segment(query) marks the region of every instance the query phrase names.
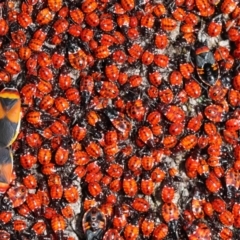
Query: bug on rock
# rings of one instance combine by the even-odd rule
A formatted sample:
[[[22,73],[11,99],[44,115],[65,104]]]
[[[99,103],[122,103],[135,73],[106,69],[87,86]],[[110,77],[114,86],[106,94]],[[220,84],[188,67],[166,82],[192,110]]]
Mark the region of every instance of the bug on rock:
[[[199,77],[205,84],[210,85],[210,86],[215,84],[215,82],[219,79],[220,75],[219,67],[217,62],[215,61],[213,53],[210,50],[207,46],[204,46],[197,48],[195,52],[196,56],[196,58],[195,56],[196,62],[197,72]]]

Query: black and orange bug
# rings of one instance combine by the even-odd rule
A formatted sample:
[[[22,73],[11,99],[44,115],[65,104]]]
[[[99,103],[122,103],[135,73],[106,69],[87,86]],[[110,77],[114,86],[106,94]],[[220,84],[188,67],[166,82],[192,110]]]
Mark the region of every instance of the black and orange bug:
[[[197,72],[200,79],[206,84],[212,86],[210,85],[214,85],[219,78],[219,74],[220,74],[218,63],[215,61],[213,53],[210,50],[207,46],[203,46],[198,48],[197,48],[195,52],[196,56],[196,62]]]
[[[91,237],[96,237],[96,239],[100,239],[103,235],[103,233],[106,227],[106,218],[104,214],[103,214],[101,210],[95,207],[92,207],[84,214],[82,222],[83,231],[84,231],[86,237],[93,236]]]
[[[9,185],[13,179],[13,156],[11,150],[7,148],[0,148],[1,161],[0,166],[1,166],[0,175],[0,192],[4,193],[9,187]]]
[[[11,88],[4,88],[0,93],[0,100],[1,104],[0,113],[0,126],[2,137],[0,141],[0,145],[1,147],[5,147],[9,146],[14,142],[17,137],[19,130],[20,126],[21,114],[21,104],[20,95],[17,89]]]

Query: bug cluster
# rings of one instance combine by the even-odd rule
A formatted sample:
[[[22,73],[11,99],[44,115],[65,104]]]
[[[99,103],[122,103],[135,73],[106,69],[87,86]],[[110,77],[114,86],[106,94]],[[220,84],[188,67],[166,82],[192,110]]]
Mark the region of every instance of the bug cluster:
[[[16,140],[5,120],[1,123],[6,114],[9,123],[21,121],[13,114],[19,114],[19,109],[8,110],[0,107],[0,133],[11,138],[3,148],[11,146],[13,154],[13,171],[10,157],[10,167],[5,163],[1,154],[0,182],[5,185],[1,192],[0,217],[0,239],[27,239],[62,240],[85,239],[89,240],[182,239],[198,240],[217,239],[238,239],[240,225],[239,202],[240,174],[240,146],[239,142],[240,114],[239,108],[240,102],[240,5],[238,0],[176,0],[172,1],[144,0],[39,0],[13,1],[0,1],[0,81],[3,90],[0,94],[0,106],[14,107],[18,93],[9,91],[13,86],[19,90],[22,106],[22,118],[20,132]],[[3,99],[5,90],[8,102]],[[19,132],[14,124],[14,133]]]

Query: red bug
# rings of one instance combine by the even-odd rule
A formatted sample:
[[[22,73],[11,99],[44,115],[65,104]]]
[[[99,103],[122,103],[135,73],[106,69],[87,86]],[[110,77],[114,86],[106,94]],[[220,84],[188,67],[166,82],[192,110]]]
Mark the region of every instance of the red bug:
[[[35,189],[37,186],[37,180],[35,176],[33,175],[28,175],[24,178],[23,179],[23,184],[29,189]]]
[[[75,44],[73,42],[69,48],[68,53],[68,58],[71,65],[74,69],[78,70],[82,70],[86,68],[87,64],[87,56],[85,52],[79,47]]]
[[[11,221],[13,214],[12,212],[8,211],[4,211],[0,212],[0,221],[2,225],[5,224],[6,224]]]
[[[232,230],[226,227],[223,227],[219,233],[219,237],[223,240],[231,239],[233,237],[233,233]]]
[[[207,31],[208,35],[212,37],[216,37],[220,35],[222,30],[222,21],[220,17],[219,16],[214,18],[213,18],[209,25],[208,26]]]
[[[185,83],[185,87],[184,88],[188,96],[194,98],[198,98],[200,97],[202,93],[200,84],[196,81],[191,79],[192,80],[190,80]]]
[[[183,8],[177,7],[173,7],[172,12],[172,14],[175,20],[180,21],[184,21],[185,19],[186,13]]]
[[[213,215],[214,210],[211,203],[207,202],[203,204],[203,210],[206,215],[210,217],[214,216]]]
[[[160,106],[159,109],[169,121],[174,122],[172,123],[179,122],[183,122],[185,118],[185,112],[179,107],[174,105],[171,105],[167,106]]]
[[[98,14],[96,12],[92,12],[88,14],[85,16],[85,19],[86,23],[92,27],[96,27],[98,26],[100,21],[99,18]]]
[[[142,142],[143,142],[149,146],[152,147],[155,145],[154,141],[153,134],[150,128],[143,126],[145,127],[141,127],[138,131],[138,135]]]
[[[161,196],[162,200],[166,203],[171,203],[174,197],[175,191],[175,190],[171,183],[170,182],[166,182],[168,183],[164,183],[167,185],[164,185],[161,191]]]
[[[159,224],[155,227],[153,232],[152,235],[153,239],[155,240],[160,239],[164,239],[168,234],[168,232],[169,230],[167,225],[163,223]]]
[[[234,218],[232,213],[231,212],[226,210],[227,211],[222,212],[219,216],[219,219],[222,224],[226,226],[232,226],[234,222]]]
[[[162,30],[167,31],[172,31],[176,28],[177,24],[177,21],[171,18],[164,18],[160,20],[162,22],[160,22]]]
[[[125,173],[123,180],[123,189],[126,195],[127,195],[131,197],[135,196],[138,190],[137,185],[137,183],[135,179],[134,179],[130,173]]]
[[[128,166],[129,170],[131,170],[133,172],[137,171],[141,166],[141,158],[140,158],[135,155],[131,157],[128,161]]]
[[[20,220],[17,219],[13,221],[13,227],[16,232],[20,232],[26,229],[27,225],[26,221],[22,220],[18,219]]]
[[[40,13],[39,11],[36,18],[36,22],[40,25],[45,25],[49,24],[52,20],[54,15],[50,10],[49,8],[45,8],[41,10],[40,9]]]
[[[200,128],[202,124],[203,117],[201,113],[199,113],[199,114],[194,117],[193,117],[188,121],[187,125],[187,129],[193,132],[195,132],[199,131]]]
[[[190,79],[191,76],[194,71],[194,66],[193,68],[192,64],[188,63],[180,63],[180,71],[183,77],[187,79]]]
[[[124,230],[124,235],[125,239],[137,239],[139,235],[139,228],[138,224],[127,224]]]
[[[142,198],[135,198],[132,203],[132,205],[133,209],[134,209],[139,212],[147,212],[149,210],[150,206],[147,200],[146,200]]]
[[[162,143],[163,141],[163,144],[164,148],[168,148],[167,149],[175,147],[178,141],[176,136],[174,135],[172,136],[166,136],[164,137]]]
[[[22,12],[18,14],[17,18],[18,22],[21,27],[25,28],[29,27],[32,23],[31,15],[30,17],[27,13]]]
[[[177,207],[174,203],[170,202],[172,203],[164,203],[161,209],[162,216],[165,222],[168,223],[172,221],[180,219],[179,218],[179,211]]]
[[[70,219],[74,217],[74,212],[71,206],[69,205],[67,205],[61,209],[61,212],[64,217],[68,219]]]
[[[164,32],[160,30],[160,31],[157,35],[156,33],[154,44],[155,42],[156,47],[160,49],[165,49],[168,45],[169,41],[167,36],[165,32],[164,34]]]
[[[146,174],[145,173],[141,181],[141,190],[144,195],[149,195],[153,194],[155,185],[151,178]]]
[[[206,180],[206,183],[205,181],[207,189],[211,192],[214,193],[218,192],[222,187],[222,185],[220,181],[213,172],[211,172]]]
[[[125,215],[124,213],[123,215],[123,210],[119,207],[120,208],[115,207],[114,210],[113,225],[114,229],[117,229],[119,231],[123,229],[126,225],[127,223],[127,219]]]
[[[169,76],[169,81],[174,90],[181,88],[181,87],[183,84],[183,77],[181,73],[179,71],[175,70],[171,72]]]
[[[55,33],[55,34],[59,34],[64,33],[67,31],[69,25],[68,21],[62,18],[58,18],[60,19],[57,19],[54,23],[52,27],[54,29]]]
[[[120,233],[115,229],[110,229],[112,228],[108,229],[105,233],[103,237],[103,240],[116,239],[123,240],[120,235]]]
[[[100,193],[101,195],[102,189],[99,183],[97,182],[90,182],[88,185],[88,190],[90,194],[94,197],[98,196]]]
[[[159,3],[155,5],[153,10],[154,14],[158,17],[164,16],[167,12],[167,10],[165,6],[163,5],[165,4]]]
[[[221,83],[217,81],[217,83],[209,88],[209,92],[208,93],[210,98],[215,101],[219,102],[223,101],[225,96],[226,96],[228,90],[227,89],[223,87]]]
[[[61,0],[48,0],[47,2],[49,7],[51,11],[56,12],[58,12],[62,7],[63,1]]]
[[[222,13],[227,14],[229,14],[234,11],[237,6],[237,2],[233,0],[224,0],[221,5],[221,9]]]
[[[39,215],[42,202],[41,204],[41,200],[38,194],[28,194],[26,201],[27,204],[30,210],[32,211],[37,215]]]
[[[101,46],[98,46],[94,51],[96,58],[100,59],[104,59],[108,57],[111,53],[110,48],[109,50],[108,46],[104,46],[105,45]]]
[[[31,169],[33,165],[37,162],[37,159],[32,153],[28,152],[26,153],[21,155],[20,158],[20,162],[21,166],[25,169]]]
[[[79,193],[77,187],[72,185],[73,186],[71,186],[64,188],[64,196],[67,201],[67,202],[72,203],[76,203],[78,201],[79,197]]]
[[[0,20],[0,27],[1,25],[0,32],[0,36],[5,36],[7,33],[9,29],[9,27],[7,23],[7,21],[2,18]]]
[[[97,82],[95,86],[96,86],[96,89],[102,97],[107,98],[113,99],[117,97],[119,93],[119,89],[117,87],[113,82],[103,81],[101,82]]]
[[[26,200],[28,193],[26,187],[22,185],[19,186],[11,187],[7,192],[8,197],[13,207],[17,207],[24,203]]]
[[[45,232],[47,228],[46,224],[42,221],[37,221],[32,227],[32,231],[36,237],[37,236],[44,234],[44,232]]]
[[[140,228],[141,226],[142,233],[143,231],[143,236],[146,237],[150,237],[150,236],[152,233],[154,229],[155,224],[154,221],[153,214],[149,213],[147,215],[142,222]]]
[[[121,5],[125,11],[131,11],[135,6],[135,4],[133,0],[121,0]]]
[[[142,56],[141,60],[144,65],[149,65],[153,62],[154,58],[154,55],[151,51],[147,50],[142,54]]]
[[[154,57],[154,63],[158,66],[162,68],[166,68],[168,66],[169,62],[169,57],[167,55],[161,54],[155,54]]]
[[[136,43],[134,43],[129,47],[127,48],[129,49],[127,49],[130,55],[131,56],[135,59],[139,59],[142,55],[143,51],[143,47],[140,45]]]
[[[223,109],[220,105],[212,104],[208,106],[207,106],[204,111],[205,116],[211,121],[215,123],[218,122],[222,122],[224,118],[224,113]]]
[[[110,81],[116,81],[118,79],[120,71],[116,65],[112,64],[111,65],[107,65],[105,68],[105,73],[107,77]]]
[[[182,134],[182,133],[184,129],[184,124],[176,122],[177,123],[172,123],[169,128],[169,134],[173,136],[176,136]]]
[[[66,227],[66,223],[62,215],[58,214],[57,214],[53,216],[51,220],[51,226],[53,231],[59,235],[61,235],[63,231],[64,231]]]

